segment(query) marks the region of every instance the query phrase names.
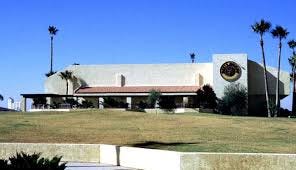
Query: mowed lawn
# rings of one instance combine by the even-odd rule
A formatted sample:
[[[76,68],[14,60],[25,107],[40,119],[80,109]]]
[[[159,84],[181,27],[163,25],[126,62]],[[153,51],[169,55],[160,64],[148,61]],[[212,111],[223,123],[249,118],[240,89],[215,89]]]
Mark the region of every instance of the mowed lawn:
[[[285,118],[267,118],[245,117],[238,117],[209,114],[190,113],[186,114],[151,114],[136,112],[132,112],[88,110],[89,111],[57,112],[17,113],[10,113],[0,112],[0,142],[34,142],[57,143],[98,143],[124,145],[182,151],[225,152],[259,152],[296,153],[296,120]]]

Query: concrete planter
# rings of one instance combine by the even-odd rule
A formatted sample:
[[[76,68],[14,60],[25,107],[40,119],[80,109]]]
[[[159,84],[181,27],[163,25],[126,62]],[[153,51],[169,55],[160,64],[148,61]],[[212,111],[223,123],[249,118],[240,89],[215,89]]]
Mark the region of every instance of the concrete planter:
[[[272,170],[291,170],[296,168],[296,154],[257,153],[222,153],[200,152],[179,152],[162,150],[120,146],[100,144],[63,144],[41,143],[0,143],[0,159],[6,159],[10,156],[14,155],[17,152],[23,151],[29,153],[36,153],[41,152],[43,157],[52,157],[56,155],[60,155],[63,156],[62,161],[77,162],[92,162],[122,166],[146,170],[163,170],[167,169],[172,170],[206,170],[223,169],[230,170],[234,169],[247,170],[251,169]]]

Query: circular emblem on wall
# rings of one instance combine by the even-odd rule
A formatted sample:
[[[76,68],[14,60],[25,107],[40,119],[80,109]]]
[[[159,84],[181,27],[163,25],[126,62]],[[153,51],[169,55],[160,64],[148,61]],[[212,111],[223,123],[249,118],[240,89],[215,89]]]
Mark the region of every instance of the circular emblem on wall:
[[[220,73],[224,80],[225,79],[226,81],[233,82],[239,79],[241,75],[241,67],[236,63],[232,61],[228,61],[226,62],[222,65],[220,69]]]

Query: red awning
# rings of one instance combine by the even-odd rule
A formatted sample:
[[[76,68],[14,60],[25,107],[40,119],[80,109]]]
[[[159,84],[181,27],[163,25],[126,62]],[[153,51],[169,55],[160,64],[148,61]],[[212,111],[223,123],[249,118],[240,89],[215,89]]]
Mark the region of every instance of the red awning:
[[[76,93],[77,94],[96,93],[149,93],[152,89],[157,90],[163,93],[196,93],[199,88],[199,86],[127,86],[121,87],[107,86],[105,87],[83,87],[77,90]]]

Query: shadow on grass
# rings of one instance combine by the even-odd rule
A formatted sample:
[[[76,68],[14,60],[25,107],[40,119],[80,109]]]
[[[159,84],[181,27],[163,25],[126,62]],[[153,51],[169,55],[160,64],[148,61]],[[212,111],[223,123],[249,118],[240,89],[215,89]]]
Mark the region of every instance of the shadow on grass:
[[[195,144],[199,144],[201,143],[188,142],[190,143],[186,142],[169,142],[165,143],[167,142],[150,141],[146,141],[146,142],[131,144],[131,146],[136,147],[145,148],[149,148],[154,149],[166,147],[175,146],[190,145]]]

